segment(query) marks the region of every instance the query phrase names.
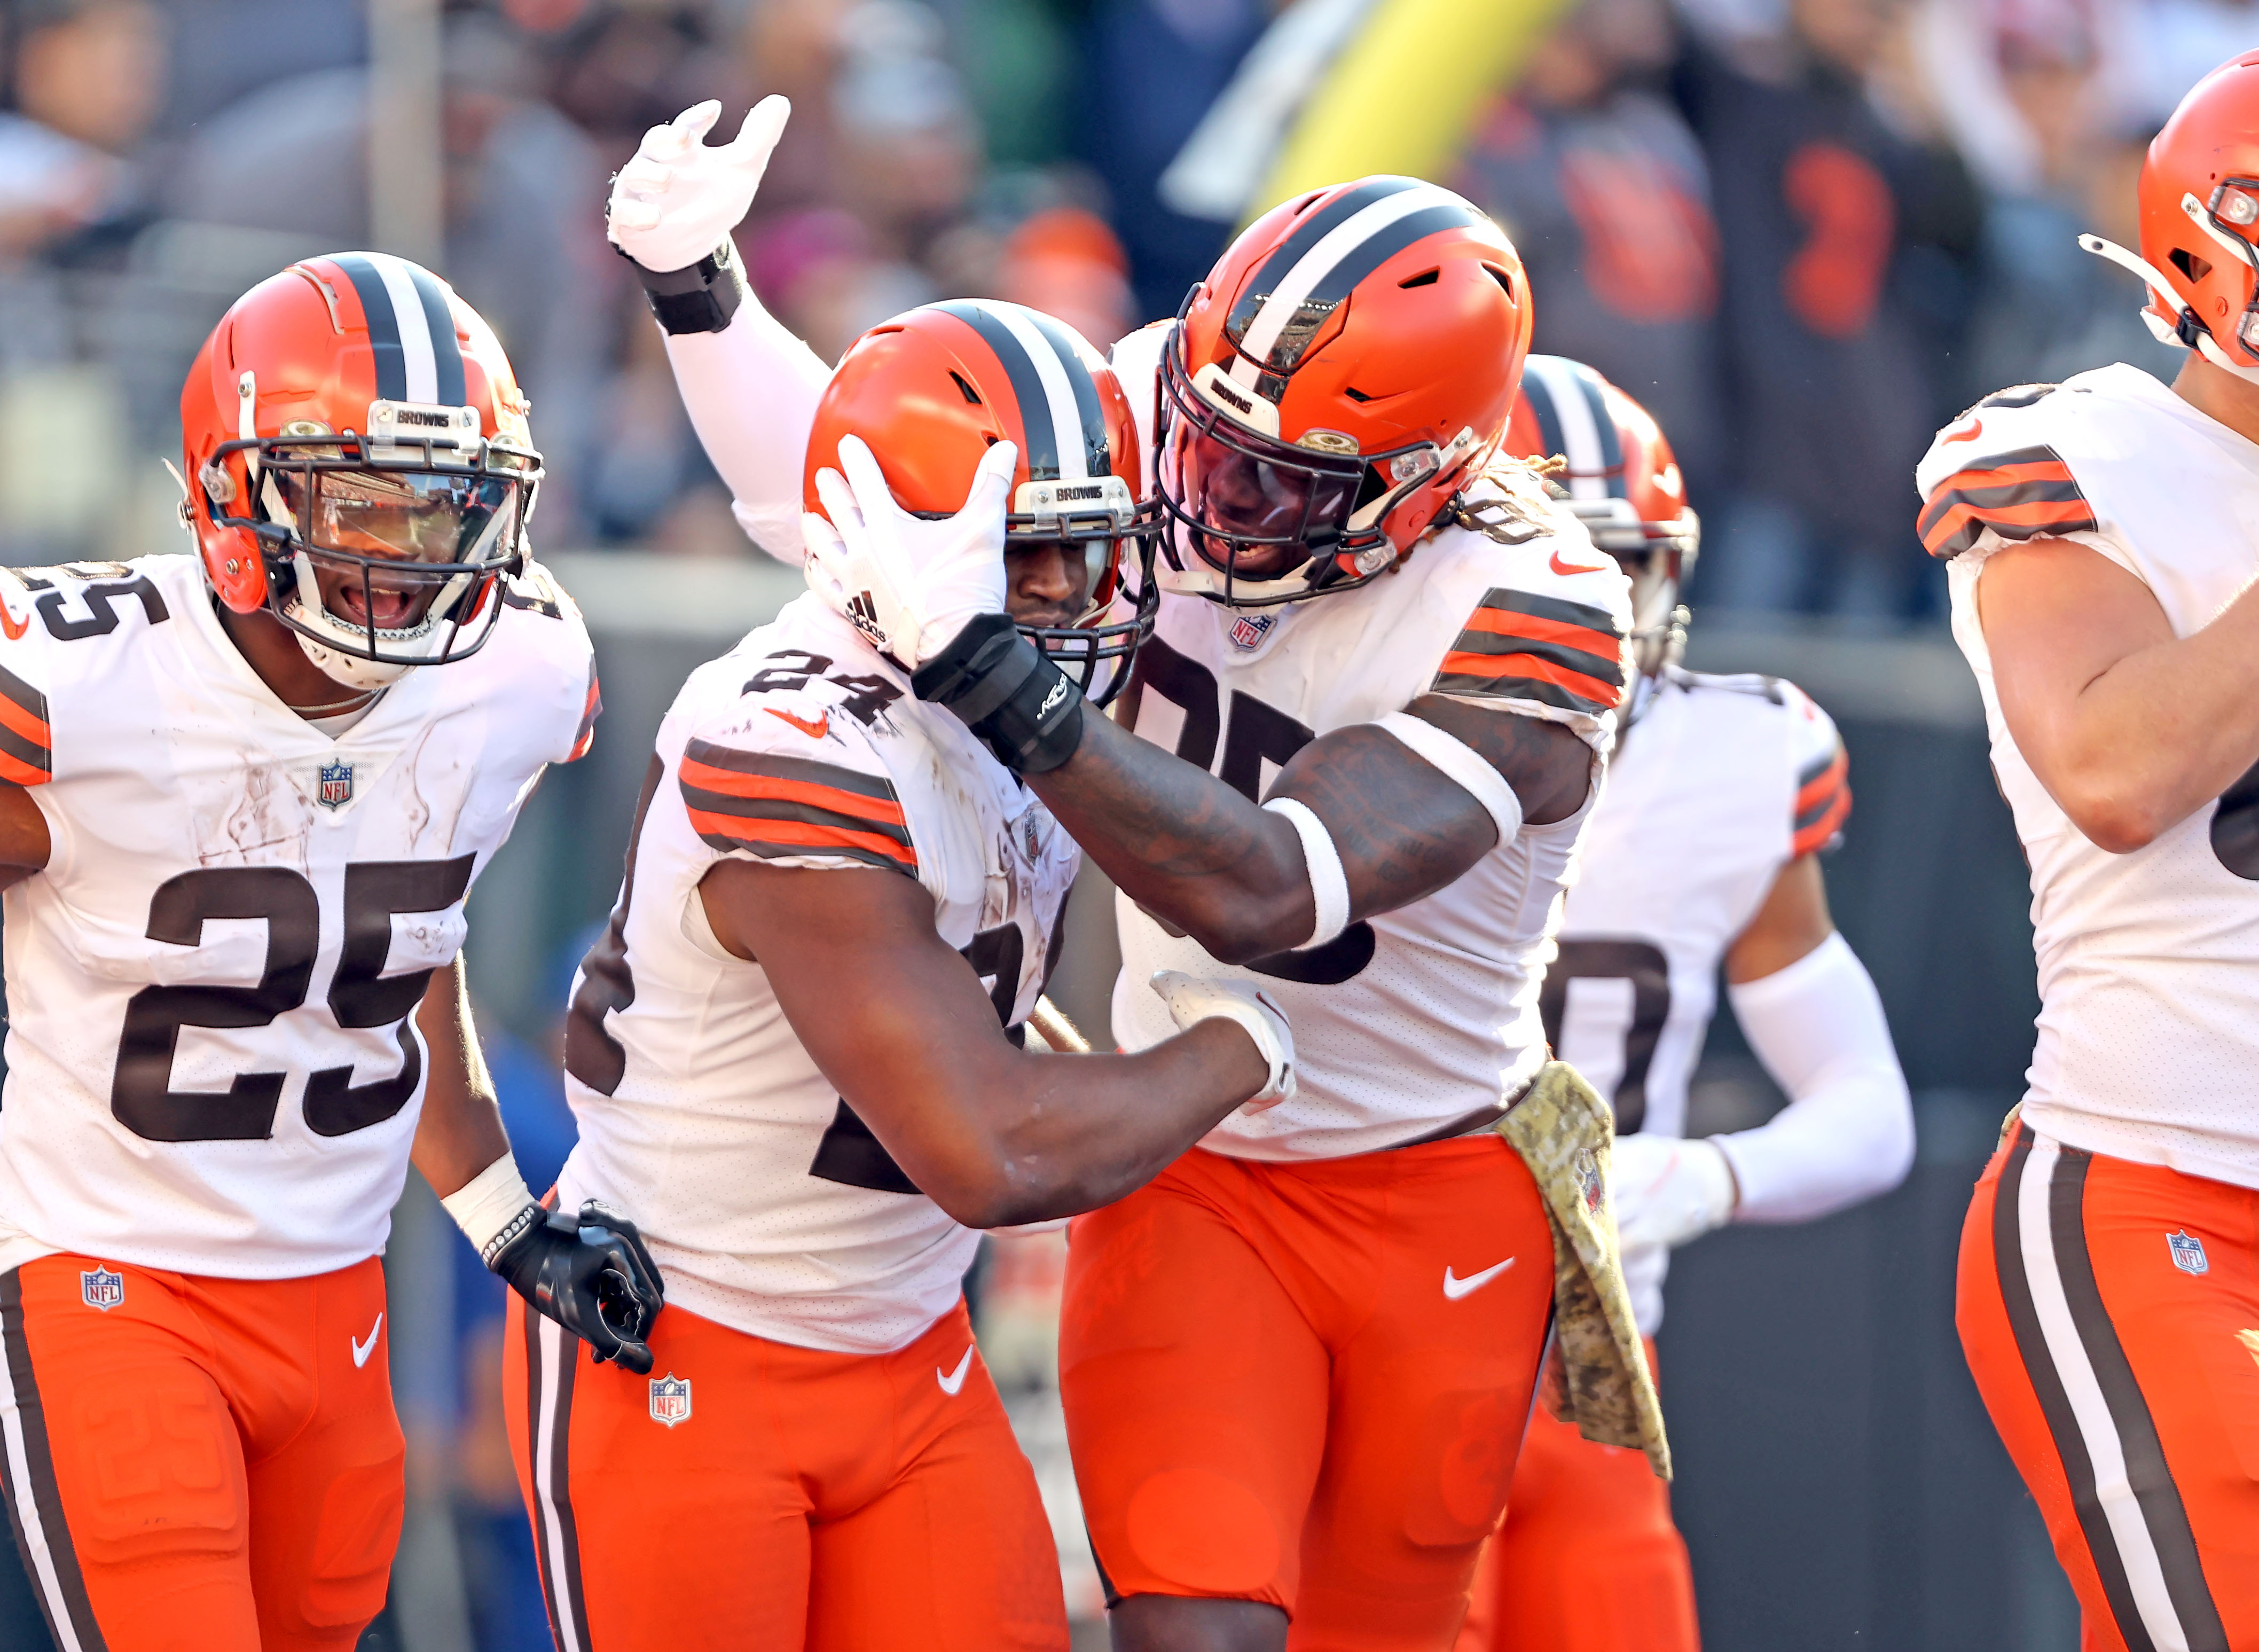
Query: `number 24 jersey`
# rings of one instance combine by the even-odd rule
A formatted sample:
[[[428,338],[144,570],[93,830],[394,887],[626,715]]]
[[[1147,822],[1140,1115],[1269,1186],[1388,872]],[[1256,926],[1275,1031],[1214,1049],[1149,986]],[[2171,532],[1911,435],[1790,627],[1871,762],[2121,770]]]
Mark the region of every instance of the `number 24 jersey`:
[[[354,1264],[382,1249],[420,1110],[427,1056],[412,1016],[431,973],[454,959],[464,936],[463,900],[545,767],[585,751],[597,705],[591,649],[578,612],[537,567],[504,587],[505,606],[484,649],[464,659],[410,671],[335,740],[280,703],[222,630],[196,558],[175,555],[0,576],[0,776],[30,788],[52,836],[49,864],[4,894],[8,1069],[0,1114],[0,1268],[60,1250],[181,1272],[246,1278],[305,1277]]]
[[[614,917],[577,979],[567,1037],[567,1088],[581,1137],[559,1180],[562,1203],[600,1197],[635,1217],[665,1275],[669,1303],[753,1336],[837,1353],[883,1353],[911,1342],[956,1302],[978,1238],[919,1192],[799,1042],[763,967],[724,951],[707,922],[700,883],[725,858],[839,877],[911,878],[932,900],[935,929],[980,979],[1001,1024],[1016,1030],[1034,1009],[1080,853],[1045,808],[946,710],[915,701],[903,674],[809,595],[691,676],[662,723]]]

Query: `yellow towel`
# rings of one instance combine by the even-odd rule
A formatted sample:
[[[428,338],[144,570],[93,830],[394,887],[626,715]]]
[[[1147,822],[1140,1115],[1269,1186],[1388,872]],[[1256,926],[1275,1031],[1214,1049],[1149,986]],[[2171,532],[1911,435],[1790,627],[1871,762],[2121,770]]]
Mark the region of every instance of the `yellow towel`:
[[[1527,1093],[1494,1128],[1524,1160],[1546,1201],[1554,1246],[1556,1325],[1540,1393],[1550,1413],[1597,1442],[1643,1450],[1658,1478],[1671,1479],[1671,1456],[1658,1398],[1621,1270],[1616,1227],[1607,1183],[1614,1129],[1612,1109],[1571,1065],[1554,1060],[1542,1069]]]

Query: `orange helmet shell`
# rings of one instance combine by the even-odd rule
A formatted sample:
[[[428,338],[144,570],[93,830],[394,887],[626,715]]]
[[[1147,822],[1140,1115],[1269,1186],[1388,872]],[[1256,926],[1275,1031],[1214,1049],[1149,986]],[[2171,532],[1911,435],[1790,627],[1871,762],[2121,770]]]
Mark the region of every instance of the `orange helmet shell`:
[[[997,300],[959,300],[922,306],[879,324],[850,346],[819,399],[802,474],[804,509],[822,515],[815,479],[819,470],[838,468],[838,441],[851,432],[867,443],[899,504],[911,512],[950,516],[964,507],[980,460],[991,445],[1007,439],[1018,448],[1012,496],[1012,537],[1058,538],[1036,530],[1038,483],[1066,487],[1118,477],[1125,488],[1106,490],[1134,506],[1144,498],[1139,445],[1129,402],[1102,358],[1071,328],[1040,312]]]
[[[2241,54],[2218,68],[2190,91],[2149,146],[2138,182],[2141,256],[2162,276],[2230,364],[2259,369],[2259,50]],[[2182,319],[2153,291],[2150,310],[2193,346]]]
[[[1572,513],[1585,524],[1596,547],[1618,559],[1633,584],[1635,653],[1649,673],[1673,659],[1682,641],[1678,595],[1700,550],[1700,519],[1689,503],[1685,480],[1666,436],[1646,409],[1588,365],[1553,355],[1530,355],[1502,448],[1511,457],[1538,461],[1558,458],[1564,464],[1550,476]]]
[[[1532,314],[1523,265],[1502,230],[1477,207],[1449,190],[1415,179],[1376,174],[1282,203],[1243,231],[1187,302],[1176,341],[1174,367],[1208,406],[1243,431],[1322,457],[1383,458],[1422,446],[1432,449],[1433,470],[1389,474],[1378,483],[1387,501],[1378,521],[1356,523],[1355,533],[1383,538],[1397,555],[1408,549],[1493,451],[1507,419],[1531,337]]]
[[[181,401],[188,520],[212,584],[229,609],[246,613],[267,603],[270,556],[249,530],[217,523],[213,503],[239,503],[239,514],[257,515],[250,455],[241,450],[214,461],[222,443],[354,431],[369,435],[374,405],[476,410],[481,437],[531,451],[527,403],[492,329],[438,277],[408,260],[381,253],[344,253],[308,259],[260,283],[234,303],[203,344],[186,377]],[[404,431],[430,418],[410,411],[399,427]]]

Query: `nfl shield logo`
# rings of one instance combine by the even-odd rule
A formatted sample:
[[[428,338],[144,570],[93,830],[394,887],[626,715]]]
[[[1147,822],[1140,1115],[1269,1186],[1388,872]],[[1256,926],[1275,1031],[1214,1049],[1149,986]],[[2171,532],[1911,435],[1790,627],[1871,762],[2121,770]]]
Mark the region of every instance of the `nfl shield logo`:
[[[2208,1271],[2208,1259],[2200,1239],[2180,1230],[2167,1236],[2175,1267],[2192,1275],[2203,1275]]]
[[[1230,641],[1239,648],[1251,650],[1259,644],[1276,623],[1276,616],[1266,615],[1242,616],[1235,620],[1229,633]]]
[[[322,808],[335,809],[352,801],[353,788],[353,768],[350,763],[339,761],[325,764],[320,768],[317,800]]]
[[[692,1412],[692,1385],[690,1380],[676,1378],[671,1371],[665,1378],[650,1379],[650,1413],[654,1421],[670,1428],[689,1419]]]
[[[95,1269],[82,1271],[82,1297],[87,1306],[105,1312],[123,1303],[124,1280],[120,1273],[97,1265]]]

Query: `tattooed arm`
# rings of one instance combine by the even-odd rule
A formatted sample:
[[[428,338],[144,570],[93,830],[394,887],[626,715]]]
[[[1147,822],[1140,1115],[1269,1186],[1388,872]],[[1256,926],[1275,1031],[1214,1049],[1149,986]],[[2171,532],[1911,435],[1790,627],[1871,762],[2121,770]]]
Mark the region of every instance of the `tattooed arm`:
[[[1316,919],[1301,837],[1285,815],[1261,808],[1230,786],[1099,716],[1089,716],[1072,758],[1027,780],[1088,855],[1139,905],[1187,934],[1220,961],[1237,964],[1304,944]],[[1268,795],[1301,801],[1321,819],[1341,854],[1353,921],[1395,909],[1449,886],[1498,844],[1497,824],[1474,796],[1381,728],[1358,724],[1315,739],[1289,760]],[[1424,694],[1407,709],[1472,748],[1507,780],[1530,824],[1554,824],[1584,803],[1595,767],[1592,749],[1565,726]]]

